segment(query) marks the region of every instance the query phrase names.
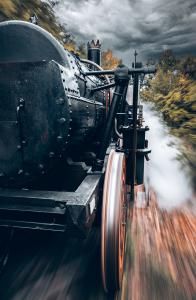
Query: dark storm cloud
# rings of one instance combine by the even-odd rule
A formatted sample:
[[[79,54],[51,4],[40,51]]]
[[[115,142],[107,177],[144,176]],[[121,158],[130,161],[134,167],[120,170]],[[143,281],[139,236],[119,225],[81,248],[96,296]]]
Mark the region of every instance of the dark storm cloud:
[[[110,0],[62,0],[57,7],[56,12],[62,22],[66,23],[70,31],[76,36],[79,41],[85,42],[90,39],[95,38],[100,38],[105,48],[111,48],[128,63],[130,53],[130,49],[137,48],[143,58],[156,56],[164,49],[171,48],[178,54],[182,54],[191,53],[196,54],[196,5],[195,0],[141,0],[122,0],[118,1]]]

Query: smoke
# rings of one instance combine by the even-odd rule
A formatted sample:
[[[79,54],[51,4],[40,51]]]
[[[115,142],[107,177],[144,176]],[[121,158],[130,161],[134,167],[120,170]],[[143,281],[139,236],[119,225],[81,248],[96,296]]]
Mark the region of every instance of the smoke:
[[[192,190],[190,182],[190,178],[188,175],[188,169],[183,166],[179,158],[180,157],[180,153],[178,149],[181,141],[170,135],[168,129],[163,122],[160,116],[155,113],[152,106],[148,104],[144,104],[144,116],[146,123],[150,127],[150,131],[147,134],[147,138],[149,142],[149,146],[152,150],[152,153],[150,155],[150,161],[146,165],[146,180],[149,184],[149,186],[153,188],[157,194],[158,201],[161,208],[170,209],[174,208],[180,205],[184,202],[190,199],[192,195]]]

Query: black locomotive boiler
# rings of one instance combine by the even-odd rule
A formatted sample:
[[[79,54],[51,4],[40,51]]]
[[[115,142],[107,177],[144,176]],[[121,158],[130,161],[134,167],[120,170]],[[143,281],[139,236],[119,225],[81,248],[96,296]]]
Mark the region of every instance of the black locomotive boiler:
[[[138,106],[138,90],[140,75],[150,73],[154,70],[135,66],[130,69],[123,65],[114,70],[102,70],[100,66],[100,44],[93,41],[88,44],[88,59],[84,60],[66,50],[53,36],[37,25],[21,21],[10,21],[0,23],[0,226],[8,228],[19,228],[43,230],[76,232],[83,236],[87,235],[100,208],[102,212],[101,220],[102,242],[101,248],[102,258],[102,276],[105,290],[111,292],[121,287],[125,240],[126,232],[127,202],[128,196],[127,187],[131,186],[131,193],[133,198],[134,185],[143,183],[144,158],[148,153],[145,132],[148,128],[143,126],[142,106]],[[126,101],[130,78],[133,82],[133,101],[131,105]],[[110,88],[114,88],[112,94]]]

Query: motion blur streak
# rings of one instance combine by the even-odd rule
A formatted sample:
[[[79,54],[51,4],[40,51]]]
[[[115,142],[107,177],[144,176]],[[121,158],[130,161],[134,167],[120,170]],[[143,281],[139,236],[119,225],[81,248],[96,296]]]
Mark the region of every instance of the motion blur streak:
[[[100,271],[100,233],[98,229],[93,229],[87,240],[80,240],[71,238],[58,234],[35,232],[16,232],[14,238],[10,255],[7,266],[0,278],[0,300],[78,300],[98,300],[111,299],[104,294],[102,287]]]
[[[146,124],[149,124],[150,128],[150,132],[147,132],[147,136],[152,153],[150,155],[150,161],[146,165],[146,179],[151,187],[156,191],[158,197],[158,203],[161,208],[171,209],[182,204],[184,202],[191,199],[192,194],[192,190],[188,174],[188,169],[182,165],[180,157],[180,152],[176,149],[178,149],[180,144],[179,140],[170,135],[167,128],[164,124],[160,116],[159,116],[152,110],[152,106],[148,104],[144,104],[144,113]]]
[[[188,206],[188,204],[179,210],[174,210],[171,212],[164,210],[160,210],[157,205],[157,201],[155,193],[151,190],[149,206],[145,208],[138,208],[134,205],[130,218],[130,223],[127,239],[127,246],[126,267],[123,283],[122,300],[149,300],[153,299],[160,300],[166,299],[171,300],[176,299],[183,300],[196,299],[196,239],[195,235],[196,229],[196,216],[193,212],[193,208]]]

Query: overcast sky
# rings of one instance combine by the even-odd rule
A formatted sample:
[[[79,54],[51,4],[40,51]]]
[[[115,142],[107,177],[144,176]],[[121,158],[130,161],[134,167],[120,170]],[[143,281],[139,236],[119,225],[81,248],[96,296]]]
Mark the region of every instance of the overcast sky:
[[[104,49],[111,48],[116,55],[123,58],[123,61],[130,64],[130,59],[135,48],[139,52],[141,60],[150,57],[155,57],[164,49],[173,49],[176,54],[185,54],[189,53],[196,54],[196,0],[61,0],[60,4],[56,7],[56,12],[59,17],[61,22],[67,24],[67,28],[75,35],[78,41],[85,42],[94,38],[100,38]]]

